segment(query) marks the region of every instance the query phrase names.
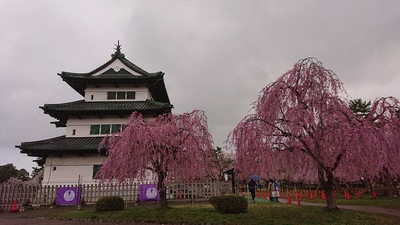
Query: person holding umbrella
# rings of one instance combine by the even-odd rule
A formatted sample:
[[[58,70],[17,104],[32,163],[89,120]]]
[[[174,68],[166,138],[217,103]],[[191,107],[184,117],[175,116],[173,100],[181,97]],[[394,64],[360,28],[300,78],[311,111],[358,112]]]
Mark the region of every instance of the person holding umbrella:
[[[252,198],[252,202],[255,203],[255,194],[257,185],[256,180],[259,180],[260,178],[260,176],[256,175],[251,175],[250,177],[250,181],[248,183],[248,187],[249,191],[251,194]]]

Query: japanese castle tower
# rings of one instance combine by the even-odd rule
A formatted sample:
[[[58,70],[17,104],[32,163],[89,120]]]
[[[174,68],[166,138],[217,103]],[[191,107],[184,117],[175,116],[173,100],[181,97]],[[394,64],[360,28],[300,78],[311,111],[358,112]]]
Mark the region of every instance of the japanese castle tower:
[[[110,60],[92,71],[87,73],[62,72],[59,76],[84,98],[78,101],[55,104],[46,104],[40,107],[45,113],[56,119],[53,123],[57,127],[66,127],[65,135],[48,139],[22,143],[16,147],[29,156],[38,157],[36,161],[40,166],[44,166],[44,172],[43,185],[53,185],[76,184],[79,178],[83,184],[96,183],[94,177],[106,157],[104,152],[99,153],[97,148],[103,137],[109,134],[120,131],[129,120],[129,116],[135,111],[140,112],[144,118],[152,118],[163,113],[169,113],[172,109],[165,85],[163,72],[149,73],[129,61],[121,51],[121,46],[118,42]]]

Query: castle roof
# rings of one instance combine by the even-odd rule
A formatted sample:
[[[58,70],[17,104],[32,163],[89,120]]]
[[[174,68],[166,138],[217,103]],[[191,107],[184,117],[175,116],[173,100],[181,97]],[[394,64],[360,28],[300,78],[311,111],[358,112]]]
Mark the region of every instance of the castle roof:
[[[48,114],[54,118],[60,120],[55,124],[61,127],[65,126],[68,118],[72,116],[80,118],[84,116],[95,116],[102,117],[105,115],[117,115],[121,117],[128,116],[133,112],[136,111],[140,112],[142,114],[159,114],[163,113],[170,112],[173,107],[170,103],[158,102],[149,100],[143,101],[113,101],[91,102],[85,102],[84,100],[80,100],[66,103],[54,104],[46,104],[40,107],[44,110],[44,113]]]
[[[139,67],[127,59],[122,52],[121,54],[119,42],[115,53],[111,55],[111,59],[102,65],[88,73],[61,72],[58,75],[75,90],[84,97],[84,92],[88,85],[92,85],[111,84],[117,87],[122,84],[144,84],[147,86],[155,101],[166,102],[170,102],[165,85],[163,77],[164,77],[164,73],[160,71],[154,73],[150,73]],[[120,67],[116,66],[112,68],[113,65],[120,65]]]
[[[105,137],[67,137],[64,135],[61,136],[43,140],[28,142],[23,142],[15,147],[21,149],[20,153],[25,153],[29,156],[33,156],[45,158],[50,154],[54,155],[69,154],[76,154],[80,155],[98,153],[98,147],[101,141]],[[105,150],[101,154],[105,154]]]

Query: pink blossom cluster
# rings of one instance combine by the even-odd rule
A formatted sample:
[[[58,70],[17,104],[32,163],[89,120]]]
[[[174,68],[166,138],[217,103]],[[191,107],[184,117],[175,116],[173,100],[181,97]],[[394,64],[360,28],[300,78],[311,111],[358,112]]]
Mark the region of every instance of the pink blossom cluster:
[[[342,83],[333,71],[325,69],[319,61],[314,58],[307,58],[297,62],[294,67],[262,90],[257,101],[252,104],[256,114],[246,116],[229,135],[228,144],[236,150],[236,170],[243,178],[255,173],[267,178],[286,179],[297,181],[314,181],[322,178],[333,177],[349,181],[359,180],[361,176],[366,177],[378,176],[384,167],[392,177],[400,174],[400,169],[400,122],[399,113],[400,105],[397,99],[392,97],[386,98],[379,98],[374,102],[371,112],[367,118],[358,116],[349,107],[347,94]]]

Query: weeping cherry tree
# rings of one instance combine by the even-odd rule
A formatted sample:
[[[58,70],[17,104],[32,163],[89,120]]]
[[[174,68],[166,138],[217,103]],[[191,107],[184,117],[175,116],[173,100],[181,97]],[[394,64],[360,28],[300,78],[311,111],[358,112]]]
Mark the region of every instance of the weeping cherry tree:
[[[240,174],[247,174],[258,173],[262,176],[278,179],[290,179],[294,181],[311,181],[318,180],[327,195],[327,211],[338,209],[334,197],[334,179],[337,178],[348,181],[359,180],[361,176],[374,176],[386,161],[385,149],[377,146],[383,146],[383,143],[373,126],[363,118],[357,117],[348,106],[349,100],[343,85],[334,72],[323,67],[322,63],[314,58],[307,58],[298,61],[293,68],[281,76],[262,90],[257,101],[253,103],[254,114],[246,116],[229,134],[227,142],[229,147],[233,147],[236,151],[236,172]]]
[[[160,115],[152,120],[147,120],[143,119],[142,115],[136,112],[131,115],[130,120],[122,132],[108,137],[104,138],[99,147],[99,150],[107,148],[107,158],[96,176],[104,181],[110,180],[122,182],[133,182],[135,179],[142,180],[146,179],[146,172],[151,171],[157,181],[157,186],[160,195],[161,207],[167,207],[166,190],[166,186],[167,182],[172,180],[187,181],[192,181],[197,178],[202,178],[206,173],[206,163],[213,153],[213,141],[207,125],[207,119],[203,111],[196,111],[179,115],[175,115],[170,113]]]
[[[381,175],[385,182],[388,186],[389,191],[389,195],[397,195],[398,191],[396,180],[400,177],[400,108],[400,104],[399,100],[394,97],[382,97],[376,99],[372,105],[371,110],[367,119],[371,124],[376,131],[379,136],[380,140],[384,143],[378,147],[382,148],[386,155],[387,162],[380,168]]]

